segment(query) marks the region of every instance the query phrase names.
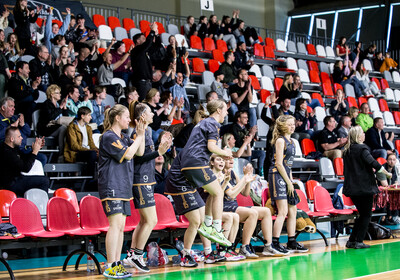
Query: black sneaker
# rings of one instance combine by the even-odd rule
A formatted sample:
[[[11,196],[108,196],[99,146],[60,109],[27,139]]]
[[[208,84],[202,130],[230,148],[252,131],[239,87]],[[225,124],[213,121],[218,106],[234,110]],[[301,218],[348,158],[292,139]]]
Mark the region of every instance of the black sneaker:
[[[282,255],[285,256],[285,255],[289,255],[290,253],[290,251],[289,251],[283,246],[279,243],[277,244],[272,243],[271,246],[271,247],[277,251]]]
[[[221,255],[217,253],[216,255],[213,250],[209,255],[205,255],[205,257],[204,262],[208,264],[210,264],[218,262],[224,261],[226,260],[225,256],[221,256]]]
[[[370,248],[370,245],[368,245],[362,242],[355,242],[355,244],[354,248],[357,249],[363,249]]]
[[[357,242],[353,242],[348,240],[346,243],[346,247],[349,248],[355,248],[355,243]]]
[[[127,256],[124,260],[123,258],[123,263],[124,265],[129,267],[133,267],[143,272],[150,272],[150,269],[147,267],[142,255],[137,255],[133,253],[129,254],[129,252]]]
[[[186,255],[182,257],[181,258],[180,266],[185,267],[197,267],[198,265],[198,264],[191,255]]]
[[[310,250],[306,248],[301,244],[297,242],[295,244],[289,245],[288,243],[287,250],[293,253],[304,253],[309,251]]]

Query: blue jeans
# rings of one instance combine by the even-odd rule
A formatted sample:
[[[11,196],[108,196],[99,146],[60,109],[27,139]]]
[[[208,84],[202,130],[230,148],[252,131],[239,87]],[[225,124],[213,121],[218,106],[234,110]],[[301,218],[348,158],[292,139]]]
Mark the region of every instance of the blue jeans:
[[[250,127],[257,125],[257,117],[256,108],[249,108],[248,113],[249,119],[249,123]],[[232,103],[231,106],[228,111],[229,111],[230,114],[232,114],[232,116],[236,116],[235,115],[238,110],[238,108],[236,104],[234,103]],[[234,120],[234,124],[236,121],[237,120]]]
[[[164,130],[160,128],[161,129],[156,130],[152,130],[152,139],[155,145],[157,143],[159,136]]]
[[[387,159],[387,154],[388,156],[387,150],[383,149],[376,149],[371,152],[371,155],[376,159],[380,157],[385,158],[383,159]],[[398,158],[399,155],[397,151],[398,150],[394,150],[397,158]]]
[[[265,151],[261,150],[252,150],[252,154],[251,157],[248,157],[246,158],[250,163],[252,159],[257,159],[257,168],[256,173],[259,174],[260,174],[261,169],[263,169],[264,163],[266,156],[266,155]]]

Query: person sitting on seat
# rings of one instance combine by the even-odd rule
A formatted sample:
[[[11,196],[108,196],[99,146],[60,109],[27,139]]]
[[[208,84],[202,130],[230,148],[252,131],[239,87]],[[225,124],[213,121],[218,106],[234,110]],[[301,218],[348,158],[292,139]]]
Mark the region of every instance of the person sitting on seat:
[[[355,123],[361,126],[364,132],[365,132],[370,128],[373,126],[373,120],[371,116],[370,115],[370,109],[368,103],[364,102],[360,107],[360,111],[356,119]]]
[[[323,121],[325,126],[323,130],[319,134],[319,151],[321,151],[325,157],[327,157],[333,161],[336,158],[342,157],[342,152],[341,148],[347,143],[347,138],[339,138],[335,131],[337,123],[335,119],[331,116],[326,116]]]
[[[384,122],[382,118],[378,117],[373,120],[373,127],[369,128],[365,134],[365,143],[371,150],[371,154],[375,159],[380,157],[385,158],[389,155],[395,153],[397,158],[398,155],[397,151],[392,148],[387,141],[385,134],[383,130],[384,126]]]

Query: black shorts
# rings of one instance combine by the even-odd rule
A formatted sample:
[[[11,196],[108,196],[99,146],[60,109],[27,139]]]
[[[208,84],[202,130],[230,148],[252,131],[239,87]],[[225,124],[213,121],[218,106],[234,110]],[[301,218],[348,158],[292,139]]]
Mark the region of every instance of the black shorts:
[[[268,181],[269,183],[269,188],[270,196],[272,201],[276,200],[280,200],[287,199],[287,184],[279,173],[269,173]]]
[[[135,208],[140,209],[155,206],[154,191],[154,185],[134,185],[133,188],[133,192],[134,202]]]
[[[182,173],[189,182],[196,188],[200,188],[211,183],[216,180],[217,180],[217,178],[213,172],[209,167],[204,167],[200,168],[182,169]]]
[[[200,196],[196,189],[188,192],[182,193],[171,194],[172,197],[174,201],[175,205],[176,214],[180,215],[184,215],[184,214],[202,207],[206,205],[205,204],[203,200]]]
[[[233,201],[224,201],[223,208],[223,212],[231,212],[235,213],[238,207],[239,207],[237,201],[235,200]]]
[[[121,200],[103,200],[102,203],[103,209],[106,215],[106,216],[110,216],[116,214],[122,213],[123,215],[130,216],[131,214],[130,202],[129,201]]]

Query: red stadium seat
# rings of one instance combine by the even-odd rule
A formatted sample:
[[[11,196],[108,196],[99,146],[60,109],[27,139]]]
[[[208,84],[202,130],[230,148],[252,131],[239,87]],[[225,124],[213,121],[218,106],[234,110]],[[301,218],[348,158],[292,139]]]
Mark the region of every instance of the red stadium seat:
[[[320,73],[322,83],[327,83],[332,84],[331,79],[328,73],[322,72],[321,71],[321,75]]]
[[[310,139],[303,139],[301,143],[302,153],[303,151],[304,156],[306,156],[312,152],[316,152],[316,150],[314,142]]]
[[[330,83],[324,83],[322,84],[323,92],[324,96],[328,98],[334,98],[334,96],[331,85]]]
[[[395,140],[395,146],[396,150],[400,153],[400,140]]]
[[[209,59],[208,62],[208,67],[209,71],[212,71],[210,72],[214,73],[219,69],[220,65],[218,61],[213,59]]]
[[[265,103],[267,96],[268,98],[271,94],[271,92],[265,89],[261,89],[260,94],[260,98],[262,103]]]
[[[351,96],[346,98],[349,105],[349,107],[354,107],[359,108],[356,100],[354,97]]]
[[[276,58],[275,55],[274,50],[272,46],[264,46],[264,54],[265,58],[270,59],[276,60],[274,59]]]
[[[358,103],[360,107],[362,107],[360,106],[364,103],[367,103],[368,101],[366,97],[362,96],[363,97],[358,97]]]
[[[206,71],[204,63],[202,59],[200,58],[195,58],[197,57],[193,58],[192,62],[193,68],[193,72],[200,73],[204,73],[202,72]]]
[[[381,89],[381,85],[378,79],[374,77],[370,79],[372,80],[371,81],[375,82],[375,83],[380,91]]]
[[[381,89],[383,92],[386,88],[390,88],[387,80],[383,78],[380,80],[381,84]]]
[[[312,83],[316,83],[320,84],[321,82],[318,71],[312,70],[310,70],[309,73],[310,80]]]
[[[313,44],[307,44],[306,47],[307,51],[309,55],[317,55],[315,47]]]
[[[398,111],[392,111],[392,112],[395,122],[396,125],[400,125],[400,112]]]
[[[215,44],[213,39],[207,37],[206,39],[205,37],[203,41],[204,45],[204,50],[207,51],[211,51],[215,50]]]
[[[260,36],[258,36],[258,39],[260,43],[263,43],[264,41],[262,37]]]
[[[141,20],[139,23],[139,25],[141,32],[145,34],[146,38],[147,37],[151,30],[150,26],[150,22],[146,20]]]
[[[162,23],[160,22],[156,22],[158,29],[158,33],[161,34],[166,33],[165,29]]]
[[[334,89],[334,93],[336,94],[338,89],[341,89],[343,92],[343,88],[341,84],[335,83],[333,85]]]
[[[262,45],[256,43],[256,44],[253,45],[254,49],[254,54],[257,58],[258,57],[264,58],[265,54],[264,56],[264,51],[263,46],[260,46]]]
[[[62,232],[52,231],[48,231],[44,230],[42,221],[41,216],[38,209],[34,203],[26,199],[22,198],[17,198],[11,203],[10,210],[10,223],[17,227],[19,233],[23,234],[28,237],[49,238],[60,237],[65,234]]]
[[[192,49],[196,49],[201,50],[203,49],[202,44],[201,38],[195,35],[192,35],[190,38],[190,46]]]
[[[380,157],[376,159],[381,165],[383,165],[388,161],[384,158]]]
[[[239,193],[236,198],[237,200],[238,205],[242,207],[250,207],[254,206],[254,204],[252,198],[249,196],[246,197]]]
[[[342,194],[343,205],[348,209],[350,209],[354,211],[352,212],[357,212],[357,209],[356,209],[354,204],[350,197],[345,196],[347,195]]]
[[[267,46],[270,46],[274,49],[272,50],[276,50],[276,46],[274,40],[271,38],[267,37],[266,39],[265,37],[265,42]]]
[[[326,189],[321,186],[316,186],[314,190],[314,204],[316,212],[327,212],[334,215],[342,214],[345,215],[351,214],[354,212],[350,209],[335,209],[333,206],[331,198],[329,193]]]
[[[99,48],[98,50],[99,54],[103,54],[104,53],[106,49],[104,48]]]
[[[113,30],[117,27],[121,27],[121,24],[119,18],[113,16],[109,16],[107,20],[108,20],[108,26]]]
[[[216,60],[221,63],[223,63],[225,60],[224,56],[222,51],[218,49],[214,49],[213,51],[212,49],[212,55],[214,60]]]
[[[81,213],[80,212],[80,211],[77,198],[75,191],[72,190],[67,188],[60,188],[55,191],[53,195],[55,197],[61,197],[65,199],[69,202],[71,203],[71,204],[74,208],[77,214]]]
[[[313,98],[311,99],[317,99],[321,105],[321,107],[325,107],[324,101],[323,100],[320,94],[318,93],[312,93],[311,97]]]
[[[283,79],[281,78],[276,78],[274,79],[274,83],[275,91],[278,92],[279,92],[280,89],[283,83]]]
[[[303,191],[299,189],[296,189],[296,191],[300,199],[300,201],[296,206],[298,209],[303,211],[307,213],[306,214],[312,218],[313,217],[329,216],[329,213],[327,212],[312,212],[309,208],[307,201],[307,199]]]
[[[227,45],[225,41],[223,40],[217,40],[216,45],[217,45],[217,49],[223,52],[224,54],[227,50],[228,51]]]
[[[13,200],[17,199],[17,197],[15,193],[11,191],[7,190],[0,190],[0,216],[3,217],[9,217],[9,209],[11,204]]]
[[[92,17],[93,23],[97,26],[95,27],[99,27],[101,25],[107,25],[105,19],[103,15],[98,14],[94,14]]]
[[[321,184],[317,181],[313,180],[308,180],[306,183],[306,193],[309,200],[312,201],[314,200],[314,188]]]
[[[52,22],[52,24],[57,23],[58,27],[61,28],[63,24],[63,22],[59,20],[55,19],[53,19]]]
[[[379,102],[380,111],[382,112],[389,111],[389,108],[386,100],[384,99],[379,99],[378,103]]]
[[[340,177],[343,176],[344,176],[344,167],[343,158],[335,158],[333,162],[334,170],[336,175]]]
[[[84,196],[80,202],[80,219],[81,227],[84,229],[97,230],[103,232],[107,232],[109,228],[109,222],[104,212],[101,200],[99,198],[92,196]]]
[[[129,34],[130,29],[135,28],[136,28],[136,26],[134,22],[131,18],[124,18],[123,21],[123,26],[127,31]]]
[[[131,47],[132,44],[134,47],[134,44],[132,40],[128,38],[126,38],[121,41],[125,44],[126,50],[126,52],[128,52],[130,47]]]
[[[318,65],[316,61],[309,60],[308,62],[307,60],[307,64],[308,66],[310,71],[313,70],[318,72],[319,74],[319,69]]]
[[[175,214],[175,212],[172,204],[167,197],[161,194],[155,193],[154,196],[155,201],[156,205],[157,218],[158,220],[157,225],[160,226],[164,226],[167,228],[173,229],[182,228],[186,228],[189,226],[189,222],[181,222],[177,221]]]
[[[249,75],[249,77],[251,80],[251,84],[253,88],[253,89],[257,91],[261,89],[261,87],[259,81],[257,77],[253,75]]]
[[[44,22],[44,19],[39,17],[38,17],[36,21],[36,24],[41,28]]]

